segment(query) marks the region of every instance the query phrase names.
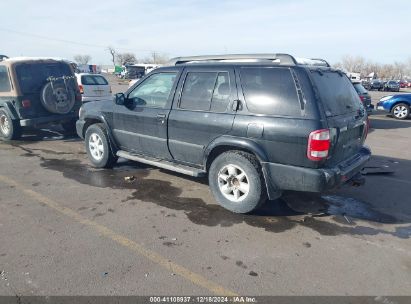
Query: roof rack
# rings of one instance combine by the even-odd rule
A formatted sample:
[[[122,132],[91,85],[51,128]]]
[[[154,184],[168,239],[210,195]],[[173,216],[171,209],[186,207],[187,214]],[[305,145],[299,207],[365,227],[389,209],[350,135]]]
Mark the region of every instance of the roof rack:
[[[231,60],[258,60],[277,61],[281,65],[296,65],[297,63],[296,59],[292,56],[288,54],[232,54],[230,55],[213,55],[197,56],[179,57],[173,58],[167,63],[170,65],[175,65],[187,63],[191,62],[210,61],[221,62]]]
[[[329,63],[326,60],[318,58],[311,58],[310,60],[319,62],[318,64],[314,64],[314,65],[318,65],[322,66],[331,67]]]
[[[9,57],[5,55],[1,55],[0,53],[0,61],[2,61],[9,58]]]
[[[306,58],[296,58],[291,55],[282,53],[276,54],[241,54],[219,55],[190,56],[186,57],[178,57],[170,59],[167,65],[176,65],[188,63],[207,62],[221,62],[244,61],[250,60],[257,61],[265,61],[272,62],[276,63],[280,65],[310,65],[317,66],[330,67],[329,63],[323,59],[314,58],[310,59]]]

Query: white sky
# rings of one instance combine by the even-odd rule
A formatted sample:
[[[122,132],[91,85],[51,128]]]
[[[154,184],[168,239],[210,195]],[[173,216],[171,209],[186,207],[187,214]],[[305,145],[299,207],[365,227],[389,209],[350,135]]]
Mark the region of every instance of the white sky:
[[[298,57],[320,57],[336,63],[345,54],[364,56],[370,60],[386,63],[405,60],[411,57],[411,4],[409,0],[386,1],[357,0],[333,1],[317,0],[305,1],[231,0],[227,1],[201,0],[164,1],[156,0],[99,0],[72,0],[68,1],[54,0],[10,0],[1,2],[0,35],[0,53],[12,56],[51,56],[72,59],[75,54],[91,54],[94,64],[110,64],[110,56],[105,47],[110,45],[121,51],[130,51],[135,53],[137,57],[146,57],[152,50],[171,56],[232,53],[290,53]]]

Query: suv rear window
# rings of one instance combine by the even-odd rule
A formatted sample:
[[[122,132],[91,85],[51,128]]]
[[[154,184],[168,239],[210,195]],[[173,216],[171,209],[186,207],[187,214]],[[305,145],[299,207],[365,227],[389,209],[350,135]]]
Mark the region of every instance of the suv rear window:
[[[0,66],[0,92],[9,92],[11,89],[8,75],[7,68],[4,66]]]
[[[54,77],[73,76],[72,72],[68,64],[60,63],[24,63],[17,66],[16,69],[17,78],[22,92],[24,94],[34,93],[39,92],[42,88],[47,82],[47,78],[51,76]]]
[[[243,67],[240,74],[241,79],[241,83],[248,110],[253,113],[257,114],[261,114],[285,116],[293,116],[300,115],[301,109],[293,77],[289,69],[283,68],[271,68],[264,67],[254,68]]]
[[[314,82],[318,89],[321,100],[325,108],[325,113],[327,117],[342,115],[357,111],[360,109],[361,103],[359,97],[350,80],[345,76],[333,71],[319,71],[315,70],[312,74]]]
[[[81,78],[81,83],[84,85],[108,85],[108,83],[106,79],[104,77],[96,75],[82,75]]]

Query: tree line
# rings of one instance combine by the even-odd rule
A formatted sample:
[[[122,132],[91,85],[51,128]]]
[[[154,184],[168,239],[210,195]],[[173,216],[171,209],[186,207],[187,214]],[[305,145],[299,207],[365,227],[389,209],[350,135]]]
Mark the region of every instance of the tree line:
[[[369,60],[361,56],[354,56],[346,55],[340,61],[333,65],[333,67],[345,70],[345,71],[350,72],[360,73],[362,78],[366,77],[372,73],[375,73],[377,78],[401,80],[405,78],[411,79],[411,57],[406,60],[399,62],[387,63],[383,64]]]
[[[169,59],[167,55],[152,51],[148,56],[141,58],[137,58],[136,55],[130,52],[119,52],[112,47],[108,47],[107,50],[109,52],[111,61],[114,65],[118,65],[122,66],[125,65],[141,63],[156,64],[162,64],[166,63]],[[78,54],[73,57],[74,61],[78,64],[83,65],[89,64],[93,58],[89,55],[84,55]]]

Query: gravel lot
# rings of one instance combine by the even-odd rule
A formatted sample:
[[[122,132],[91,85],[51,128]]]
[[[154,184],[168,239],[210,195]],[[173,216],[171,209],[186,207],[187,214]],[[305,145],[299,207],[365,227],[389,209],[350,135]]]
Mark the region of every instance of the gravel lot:
[[[381,113],[371,116],[371,129],[367,141],[374,155],[369,165],[371,173],[366,176],[366,185],[359,188],[345,187],[322,196],[302,193],[286,193],[282,199],[268,202],[264,209],[253,215],[236,215],[222,209],[214,202],[205,180],[194,179],[164,170],[123,160],[112,170],[95,170],[89,164],[81,140],[75,137],[62,137],[57,128],[30,132],[21,141],[10,143],[0,142],[0,295],[181,295],[230,294],[255,295],[411,295],[411,120],[397,121]],[[123,91],[128,87],[112,80],[113,93]],[[386,92],[371,92],[374,104]],[[133,176],[134,180],[128,182],[123,178]]]

